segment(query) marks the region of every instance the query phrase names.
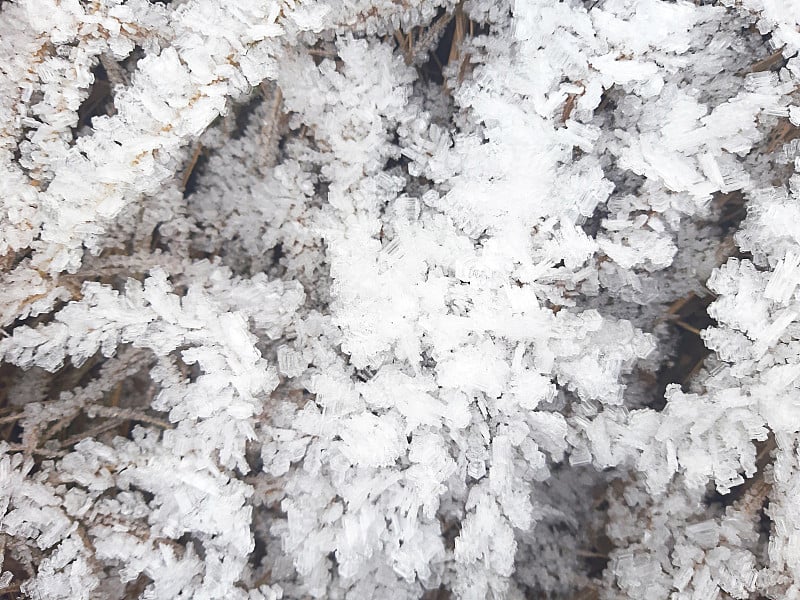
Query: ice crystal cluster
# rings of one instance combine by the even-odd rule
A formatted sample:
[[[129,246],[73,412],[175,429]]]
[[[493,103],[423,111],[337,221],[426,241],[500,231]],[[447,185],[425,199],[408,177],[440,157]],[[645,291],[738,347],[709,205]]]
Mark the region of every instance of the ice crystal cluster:
[[[7,0],[0,2],[0,548],[0,597],[41,599],[308,599],[800,599],[800,2],[789,0]]]

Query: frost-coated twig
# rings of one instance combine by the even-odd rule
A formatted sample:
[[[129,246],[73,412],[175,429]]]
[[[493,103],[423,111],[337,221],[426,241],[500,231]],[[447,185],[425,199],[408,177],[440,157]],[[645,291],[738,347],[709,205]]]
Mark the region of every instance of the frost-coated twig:
[[[84,411],[88,414],[90,418],[102,417],[117,420],[130,420],[157,426],[163,429],[171,429],[172,425],[168,422],[149,415],[141,411],[110,406],[88,406],[84,407]]]

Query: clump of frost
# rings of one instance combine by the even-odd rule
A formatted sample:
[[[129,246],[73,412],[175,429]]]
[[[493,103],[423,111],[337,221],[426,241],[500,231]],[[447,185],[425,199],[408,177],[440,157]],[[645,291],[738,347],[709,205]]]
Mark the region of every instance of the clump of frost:
[[[425,598],[444,593],[459,598],[800,598],[797,392],[800,358],[800,179],[797,155],[800,11],[793,4],[753,0],[700,3],[641,0],[501,2],[433,0],[275,3],[211,0],[62,2],[8,0],[0,4],[0,320],[5,334],[0,343],[0,591],[44,598]],[[692,301],[706,307],[712,324],[698,328],[680,317]],[[703,350],[696,364],[679,369],[689,333]]]

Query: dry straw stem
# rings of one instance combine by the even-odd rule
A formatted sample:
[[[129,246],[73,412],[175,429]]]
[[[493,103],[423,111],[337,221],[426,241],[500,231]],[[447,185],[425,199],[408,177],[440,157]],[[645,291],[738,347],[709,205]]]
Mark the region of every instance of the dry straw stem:
[[[767,153],[772,153],[780,147],[790,142],[794,139],[800,137],[800,128],[794,126],[788,118],[782,118],[768,136],[768,140]]]
[[[17,421],[24,416],[23,413],[18,413],[10,415],[4,417],[0,417],[0,425],[9,423],[13,423]]]
[[[413,42],[410,38],[411,34],[404,34],[399,30],[395,30],[394,35],[400,49],[404,56],[406,64],[410,64],[411,60]]]
[[[676,314],[691,300],[695,297],[694,292],[690,292],[688,295],[678,299],[671,304],[667,311],[667,315],[672,315]]]
[[[575,107],[576,102],[578,98],[582,96],[585,92],[585,87],[582,92],[569,94],[567,98],[562,109],[561,120],[564,124],[569,118]],[[579,81],[577,84],[583,87],[583,83]]]
[[[466,35],[468,24],[468,20],[463,8],[463,4],[459,3],[456,8],[454,13],[455,21],[455,26],[448,61],[449,64],[455,64],[459,57],[461,45]]]
[[[678,326],[698,336],[702,333],[700,329],[696,328],[685,322],[680,320],[673,321]]]
[[[445,13],[434,22],[417,41],[414,45],[413,52],[411,58],[411,62],[416,63],[426,56],[434,47],[450,21],[453,17],[453,13]],[[438,61],[434,53],[434,59]]]
[[[6,587],[0,589],[0,596],[4,595],[15,594],[20,591],[20,584],[13,584]]]
[[[397,30],[394,34],[400,48],[404,55],[406,64],[411,65],[415,65],[424,62],[424,58],[433,50],[444,31],[447,26],[453,18],[454,14],[458,14],[461,8],[460,3],[454,13],[446,13],[434,22],[427,29],[419,28],[415,28],[419,33],[415,42],[413,31],[405,34]],[[444,68],[439,62],[438,57],[432,52],[432,58],[436,61],[440,68]]]
[[[754,516],[758,511],[762,509],[772,489],[772,484],[765,476],[772,452],[778,447],[773,435],[770,435],[760,449],[756,458],[757,473],[743,485],[741,495],[732,505],[734,509],[750,516]]]
[[[767,57],[751,65],[751,66],[747,72],[752,73],[760,72],[769,70],[773,67],[778,64],[784,59],[783,52],[783,47]]]
[[[188,165],[184,172],[181,182],[181,189],[185,191],[194,169],[203,150],[203,145],[199,142],[196,144]]]
[[[261,146],[263,150],[263,154],[260,161],[263,168],[270,168],[275,165],[277,158],[278,143],[280,136],[283,120],[283,97],[281,88],[275,84],[270,84],[263,82],[259,87],[262,95],[267,102],[270,102],[270,109],[261,127]]]

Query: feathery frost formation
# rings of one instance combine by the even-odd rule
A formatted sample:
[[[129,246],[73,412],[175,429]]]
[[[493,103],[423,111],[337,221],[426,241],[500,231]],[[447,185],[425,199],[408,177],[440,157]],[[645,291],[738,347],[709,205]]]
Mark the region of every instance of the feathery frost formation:
[[[800,599],[800,5],[793,0],[346,0],[279,2],[256,0],[6,0],[0,4],[0,400],[0,592],[45,599],[194,599],[407,598]]]

